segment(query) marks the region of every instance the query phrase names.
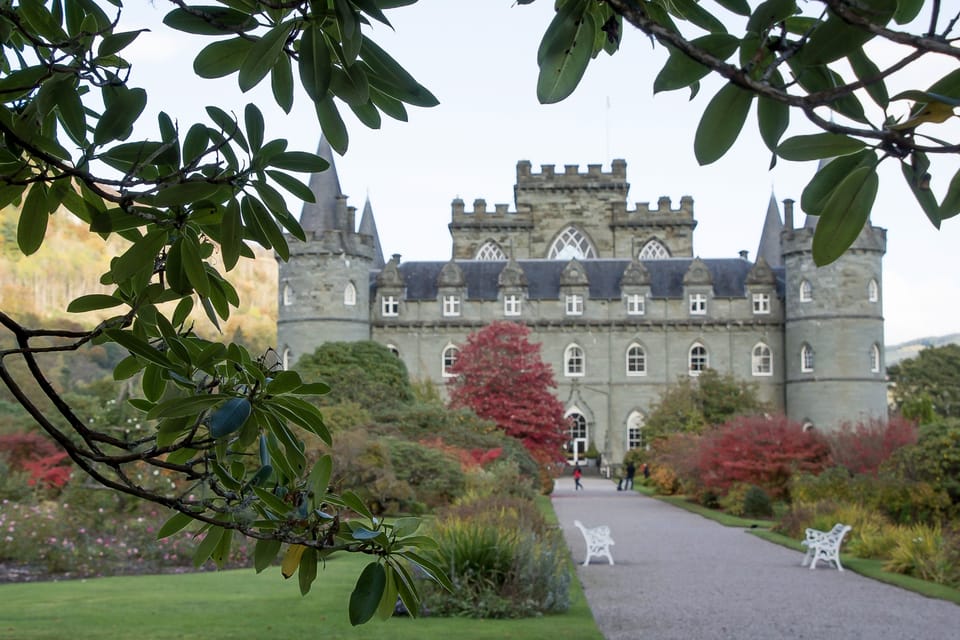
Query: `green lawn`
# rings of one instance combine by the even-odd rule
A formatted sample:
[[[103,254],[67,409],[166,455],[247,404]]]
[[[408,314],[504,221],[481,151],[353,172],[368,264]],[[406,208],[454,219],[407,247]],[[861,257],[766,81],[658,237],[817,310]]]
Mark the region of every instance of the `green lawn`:
[[[286,640],[291,638],[423,640],[427,638],[470,640],[498,639],[553,640],[562,637],[602,640],[576,578],[571,586],[572,607],[566,614],[519,620],[478,620],[458,618],[394,618],[386,622],[374,621],[357,628],[350,627],[346,608],[354,582],[368,559],[343,556],[330,560],[305,598],[300,596],[296,579],[284,582],[276,566],[259,575],[249,570],[173,575],[105,578],[86,580],[0,585],[0,639],[132,640],[273,638]]]

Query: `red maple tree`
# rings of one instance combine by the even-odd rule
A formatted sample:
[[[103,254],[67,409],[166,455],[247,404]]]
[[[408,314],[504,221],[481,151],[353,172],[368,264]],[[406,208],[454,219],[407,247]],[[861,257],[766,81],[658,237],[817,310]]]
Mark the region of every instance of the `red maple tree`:
[[[563,404],[550,392],[556,385],[552,370],[540,357],[540,345],[528,341],[529,328],[515,322],[499,321],[491,324],[469,336],[450,372],[456,376],[447,384],[452,408],[468,407],[483,418],[493,421],[507,434],[520,440],[535,459],[543,465],[563,460],[562,445],[568,437]]]

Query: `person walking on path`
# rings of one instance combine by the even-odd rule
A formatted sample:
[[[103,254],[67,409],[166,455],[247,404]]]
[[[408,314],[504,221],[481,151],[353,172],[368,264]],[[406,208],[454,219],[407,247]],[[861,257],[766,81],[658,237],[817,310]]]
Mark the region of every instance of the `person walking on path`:
[[[624,486],[624,490],[632,490],[634,487],[634,479],[636,471],[636,467],[633,461],[629,461],[626,467],[626,474]]]
[[[573,473],[573,477],[575,481],[575,490],[580,490],[584,488],[581,482],[582,472],[578,462],[575,466]]]

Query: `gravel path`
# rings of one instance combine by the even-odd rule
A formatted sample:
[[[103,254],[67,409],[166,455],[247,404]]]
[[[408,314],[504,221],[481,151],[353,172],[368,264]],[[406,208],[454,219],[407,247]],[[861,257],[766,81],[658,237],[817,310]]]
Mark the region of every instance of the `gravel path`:
[[[814,572],[800,567],[801,553],[765,541],[740,529],[727,527],[666,503],[631,492],[617,492],[611,481],[590,477],[583,478],[585,490],[575,491],[571,477],[559,478],[552,500],[592,611],[606,640],[749,640],[798,639],[821,640],[935,640],[960,639],[960,605],[932,599],[860,576],[849,570],[841,572],[820,564]],[[588,527],[606,524],[612,529],[614,566],[595,558],[584,568],[585,543],[572,521],[579,520]]]

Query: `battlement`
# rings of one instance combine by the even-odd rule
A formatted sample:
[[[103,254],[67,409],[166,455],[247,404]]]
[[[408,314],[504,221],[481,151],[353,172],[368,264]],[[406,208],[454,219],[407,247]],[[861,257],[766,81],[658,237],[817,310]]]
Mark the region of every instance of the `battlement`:
[[[694,218],[693,206],[694,202],[691,196],[682,196],[679,208],[673,208],[671,198],[666,196],[660,196],[655,207],[651,207],[649,202],[635,202],[635,209],[629,210],[624,203],[623,209],[614,213],[614,224],[633,226],[648,224],[662,225],[667,223],[678,224],[693,224]]]
[[[585,173],[580,173],[580,165],[563,165],[562,173],[557,170],[556,165],[550,164],[541,165],[541,172],[533,173],[531,161],[524,160],[518,161],[516,172],[517,180],[516,185],[517,189],[584,188],[594,188],[623,189],[627,187],[626,178],[626,160],[616,159],[612,161],[611,172],[603,172],[601,164],[587,164]]]

